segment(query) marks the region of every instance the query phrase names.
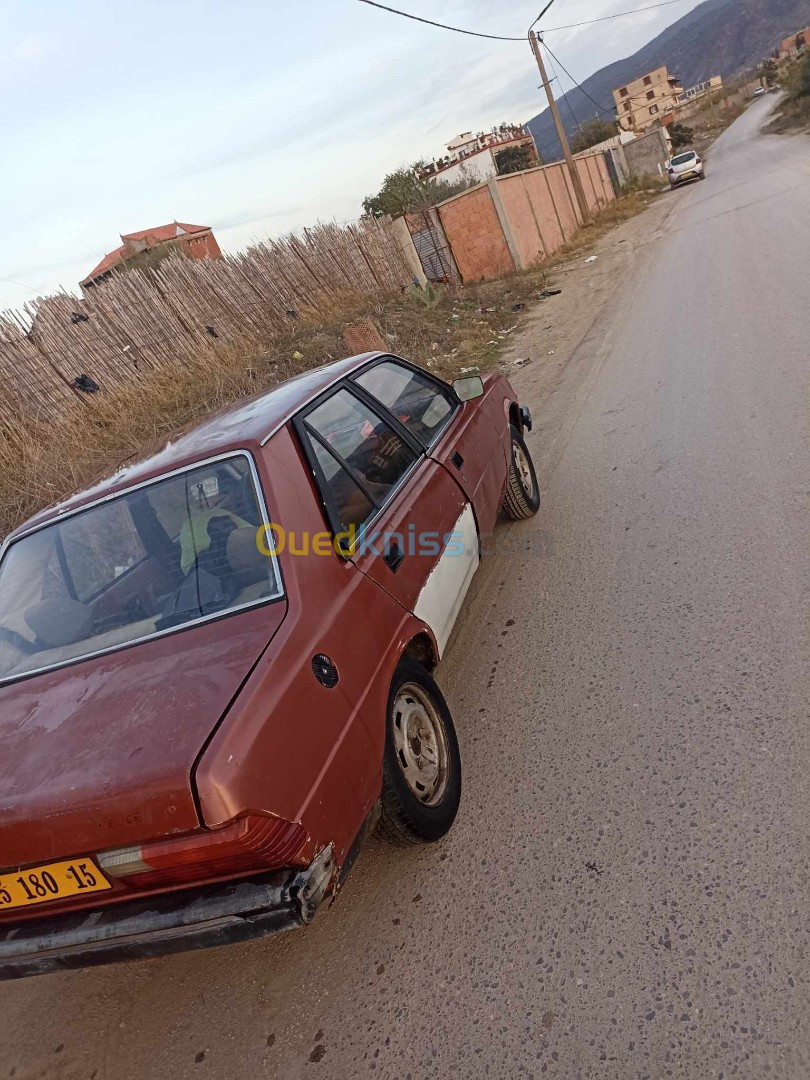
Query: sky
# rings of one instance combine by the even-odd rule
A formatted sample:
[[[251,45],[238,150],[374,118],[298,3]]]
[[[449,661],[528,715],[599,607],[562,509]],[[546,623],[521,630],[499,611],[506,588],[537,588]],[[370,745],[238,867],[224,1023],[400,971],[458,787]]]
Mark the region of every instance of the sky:
[[[463,36],[400,18],[355,0],[31,0],[0,0],[3,33],[0,42],[0,309],[16,306],[62,286],[71,291],[125,233],[174,221],[211,225],[224,251],[237,251],[253,241],[324,221],[357,219],[363,197],[377,191],[386,173],[415,161],[442,155],[446,143],[460,132],[485,130],[501,122],[525,122],[545,106],[528,42],[497,42]],[[543,21],[550,45],[577,80],[634,51],[700,2],[695,0],[571,31],[552,28],[642,6],[654,0],[558,0]],[[523,36],[543,0],[387,0],[389,6],[484,33]]]

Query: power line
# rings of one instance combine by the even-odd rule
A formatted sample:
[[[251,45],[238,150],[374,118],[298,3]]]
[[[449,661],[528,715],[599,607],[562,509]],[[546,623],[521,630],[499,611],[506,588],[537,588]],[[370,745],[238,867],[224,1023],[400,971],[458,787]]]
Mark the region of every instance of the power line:
[[[601,113],[615,112],[615,107],[606,108],[593,98],[570,73],[543,40],[543,46],[549,54],[559,65],[573,83],[600,111]]]
[[[609,21],[631,15],[638,14],[679,3],[687,2],[687,0],[663,0],[664,1],[641,8],[575,23],[543,30],[543,33],[549,33],[586,26],[605,21]],[[538,20],[534,20],[533,27]]]
[[[26,284],[12,279],[0,279],[0,283],[4,283],[9,284],[27,289],[32,292],[39,294],[43,291],[41,289],[37,289]]]
[[[476,31],[469,30],[442,23],[399,10],[380,3],[375,0],[358,0],[371,6],[418,22],[470,36],[492,40],[507,41],[523,41],[524,37],[488,34]],[[632,15],[639,14],[680,3],[684,3],[688,0],[661,0],[661,2],[653,4],[640,8],[557,27],[545,29],[543,33],[550,33],[577,28]],[[531,24],[530,30],[536,25],[551,7],[555,0],[550,0]]]
[[[543,46],[549,54],[557,63],[573,83],[577,89],[595,105],[598,111],[597,116],[605,114],[610,114],[616,117],[618,109],[615,105],[611,107],[604,107],[584,89],[580,83],[576,80],[562,63],[555,55],[545,42],[541,42]],[[647,103],[645,104],[649,104],[649,100],[645,97],[633,96],[624,100]],[[572,117],[574,117],[574,122],[577,123],[573,113],[573,109],[571,109]],[[620,128],[621,124],[619,120]]]
[[[543,46],[552,58],[554,58],[565,73],[574,84],[597,108],[601,114],[616,114],[618,108],[615,104],[609,107],[605,107],[593,98],[575,78],[555,55],[543,40]],[[639,102],[645,104],[649,104],[652,99],[649,99],[645,96],[636,95],[623,99],[633,102]]]
[[[371,6],[418,22],[475,37],[503,41],[525,41],[525,37],[511,37],[484,33],[463,29],[424,18],[386,6],[373,0],[358,0]]]
[[[556,0],[550,0],[545,6],[540,13],[531,24],[529,28],[530,32],[536,24],[540,21],[550,8]]]
[[[563,91],[563,96],[570,112],[574,124],[577,129],[580,129],[580,124],[575,115],[569,95]],[[551,64],[555,79],[558,83],[562,90],[562,84],[557,71],[552,54],[547,50],[551,59]]]

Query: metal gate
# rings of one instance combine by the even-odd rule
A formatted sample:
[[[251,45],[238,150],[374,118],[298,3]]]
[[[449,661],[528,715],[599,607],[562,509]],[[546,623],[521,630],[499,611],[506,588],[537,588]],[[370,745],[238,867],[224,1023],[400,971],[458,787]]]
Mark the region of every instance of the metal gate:
[[[446,282],[454,279],[454,272],[445,237],[432,219],[429,210],[408,215],[407,220],[413,243],[418,255],[424,272],[428,280],[435,282]]]

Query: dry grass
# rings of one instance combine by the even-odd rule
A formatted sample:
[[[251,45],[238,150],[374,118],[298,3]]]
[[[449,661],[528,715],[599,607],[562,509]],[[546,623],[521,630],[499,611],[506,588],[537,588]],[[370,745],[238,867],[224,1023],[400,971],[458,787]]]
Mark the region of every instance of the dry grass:
[[[768,134],[792,134],[810,131],[810,96],[797,96],[788,98],[779,104],[778,109],[773,118],[763,130]]]
[[[487,370],[496,364],[501,345],[520,315],[511,308],[530,302],[546,280],[545,271],[539,270],[493,282],[442,290],[441,302],[433,310],[407,295],[397,294],[380,301],[345,305],[317,323],[302,319],[294,332],[275,342],[270,351],[249,354],[243,351],[204,351],[187,364],[169,366],[127,385],[87,399],[85,408],[76,409],[59,426],[35,422],[22,417],[0,437],[0,536],[5,534],[38,510],[57,501],[144,452],[158,442],[220,409],[271,387],[300,372],[348,355],[341,333],[347,321],[367,315],[376,321],[394,352],[410,357],[449,379],[466,367]]]
[[[649,176],[636,181],[626,189],[626,195],[612,203],[590,224],[582,229],[574,241],[559,249],[544,265],[544,269],[550,273],[555,267],[568,263],[573,256],[591,251],[608,232],[641,213],[649,206],[652,200],[668,187],[666,182]]]
[[[588,250],[608,230],[644,209],[650,198],[641,192],[617,201],[570,245],[541,267],[491,282],[442,289],[440,302],[433,308],[402,292],[377,301],[345,298],[330,313],[300,317],[293,331],[264,351],[204,351],[185,363],[165,367],[123,387],[87,398],[86,405],[56,427],[22,418],[0,436],[0,537],[42,508],[61,499],[148,450],[150,446],[220,409],[258,392],[264,391],[300,372],[348,355],[341,333],[347,322],[367,315],[376,322],[394,353],[409,357],[449,380],[465,369],[490,370],[496,367],[502,350],[525,312],[548,282],[548,271],[578,252]]]
[[[806,132],[810,129],[810,53],[806,52],[804,57],[783,67],[780,74],[780,84],[786,92],[772,111],[772,119],[764,129],[765,133],[782,134]]]

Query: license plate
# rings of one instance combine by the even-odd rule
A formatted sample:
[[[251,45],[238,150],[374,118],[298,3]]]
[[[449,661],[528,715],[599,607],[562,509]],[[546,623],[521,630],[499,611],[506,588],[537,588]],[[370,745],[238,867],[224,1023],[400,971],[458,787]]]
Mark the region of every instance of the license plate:
[[[10,909],[25,907],[65,898],[93,893],[110,889],[111,885],[91,860],[73,860],[49,864],[16,872],[7,872],[0,877],[0,913]]]

